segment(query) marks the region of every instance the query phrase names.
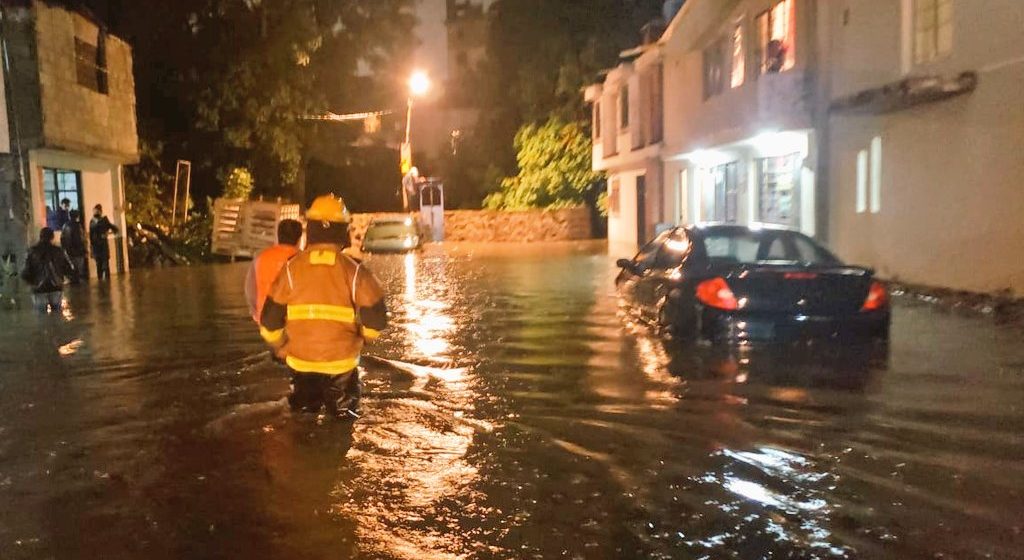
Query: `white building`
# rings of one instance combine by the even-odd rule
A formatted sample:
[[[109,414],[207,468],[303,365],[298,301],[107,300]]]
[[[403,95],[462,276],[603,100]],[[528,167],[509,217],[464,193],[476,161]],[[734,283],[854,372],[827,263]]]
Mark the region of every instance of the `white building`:
[[[602,135],[595,139],[594,169],[609,171],[609,240],[615,252],[633,249],[654,233],[654,225],[712,221],[744,224],[765,223],[788,225],[814,235],[819,229],[817,185],[818,168],[816,124],[819,104],[815,79],[815,0],[688,0],[675,15],[657,44],[642,48],[641,56],[610,71],[603,83],[588,89],[588,99],[594,103],[595,123],[600,115]],[[658,131],[656,143],[623,125],[623,99],[628,99],[630,114],[637,114],[644,129]],[[642,78],[643,68],[656,68],[656,80]],[[661,119],[662,123],[645,123],[645,117]],[[641,95],[628,96],[624,84]],[[660,108],[647,107],[653,98]]]
[[[829,0],[825,19],[833,48],[829,59],[830,119],[830,243],[844,258],[876,267],[883,276],[919,284],[986,292],[1005,290],[1024,295],[1024,0]]]

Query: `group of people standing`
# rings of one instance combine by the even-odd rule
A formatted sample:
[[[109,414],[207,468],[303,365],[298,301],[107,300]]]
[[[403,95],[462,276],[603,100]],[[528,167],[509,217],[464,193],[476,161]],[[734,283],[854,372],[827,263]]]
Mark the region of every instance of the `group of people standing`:
[[[102,206],[98,204],[94,207],[88,230],[89,241],[88,249],[85,242],[85,233],[80,211],[71,209],[70,199],[63,199],[54,225],[61,231],[59,247],[55,242],[56,236],[55,228],[48,226],[40,230],[38,243],[29,250],[20,276],[31,288],[36,306],[42,312],[56,311],[62,308],[64,287],[66,280],[76,285],[88,280],[89,275],[86,263],[89,248],[95,262],[97,279],[109,279],[110,275],[108,234],[120,232],[104,214]],[[13,267],[13,258],[5,258],[5,268]],[[5,293],[5,297],[14,297]]]

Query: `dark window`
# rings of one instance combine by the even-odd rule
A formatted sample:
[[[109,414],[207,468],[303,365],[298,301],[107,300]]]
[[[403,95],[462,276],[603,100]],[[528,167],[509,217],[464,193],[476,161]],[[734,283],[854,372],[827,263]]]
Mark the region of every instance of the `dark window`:
[[[624,86],[620,89],[619,100],[619,120],[620,128],[624,129],[628,128],[630,123],[629,108],[629,91],[628,86]]]
[[[602,130],[601,129],[601,105],[600,101],[595,102],[593,110],[593,138],[600,138]]]
[[[731,162],[726,164],[717,166],[711,169],[711,173],[713,181],[711,185],[713,189],[704,215],[711,221],[717,222],[734,223],[738,221],[739,166],[737,162]]]
[[[691,243],[685,229],[679,228],[671,232],[662,246],[655,263],[654,267],[660,269],[669,269],[678,267],[689,254],[691,249]]]
[[[642,247],[638,254],[633,259],[639,270],[647,270],[653,267],[657,258],[660,249],[665,240],[668,236],[670,232],[665,232],[653,240]]]
[[[77,79],[79,84],[99,93],[108,94],[108,73],[105,52],[105,37],[101,33],[99,37],[98,46],[76,37],[75,42],[75,48]]]
[[[61,211],[60,202],[66,199],[70,202],[70,210],[76,210],[81,211],[82,207],[81,181],[79,171],[54,169],[42,169],[43,179],[43,193],[47,216],[47,226],[58,231],[62,226],[59,217],[59,212]]]
[[[704,65],[704,100],[719,94],[724,90],[725,78],[725,40],[718,40],[707,48],[703,53]]]
[[[703,241],[705,252],[711,262],[726,263],[743,263],[750,264],[765,261],[789,261],[810,264],[835,264],[839,262],[833,255],[804,235],[791,232],[766,230],[762,231],[751,231],[740,228],[723,230],[714,230],[705,234]]]

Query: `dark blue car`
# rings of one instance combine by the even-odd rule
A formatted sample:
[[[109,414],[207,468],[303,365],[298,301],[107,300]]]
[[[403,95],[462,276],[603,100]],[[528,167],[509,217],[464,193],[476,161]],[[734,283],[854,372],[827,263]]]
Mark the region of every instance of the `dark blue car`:
[[[821,338],[832,339],[888,340],[891,315],[887,290],[870,269],[847,265],[805,234],[782,228],[727,225],[708,225],[676,228],[662,233],[643,247],[633,259],[620,259],[616,285],[625,305],[635,318],[669,332],[673,337],[725,343],[782,342]]]

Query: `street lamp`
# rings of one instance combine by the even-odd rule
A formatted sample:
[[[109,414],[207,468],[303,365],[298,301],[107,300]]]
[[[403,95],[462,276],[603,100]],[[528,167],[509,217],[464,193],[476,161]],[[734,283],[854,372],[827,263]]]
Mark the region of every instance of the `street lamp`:
[[[423,70],[416,70],[410,76],[408,82],[407,123],[404,142],[401,147],[401,172],[403,176],[403,206],[406,211],[410,210],[409,191],[407,187],[408,175],[412,169],[411,127],[414,98],[423,96],[429,91],[431,84],[428,75]]]

